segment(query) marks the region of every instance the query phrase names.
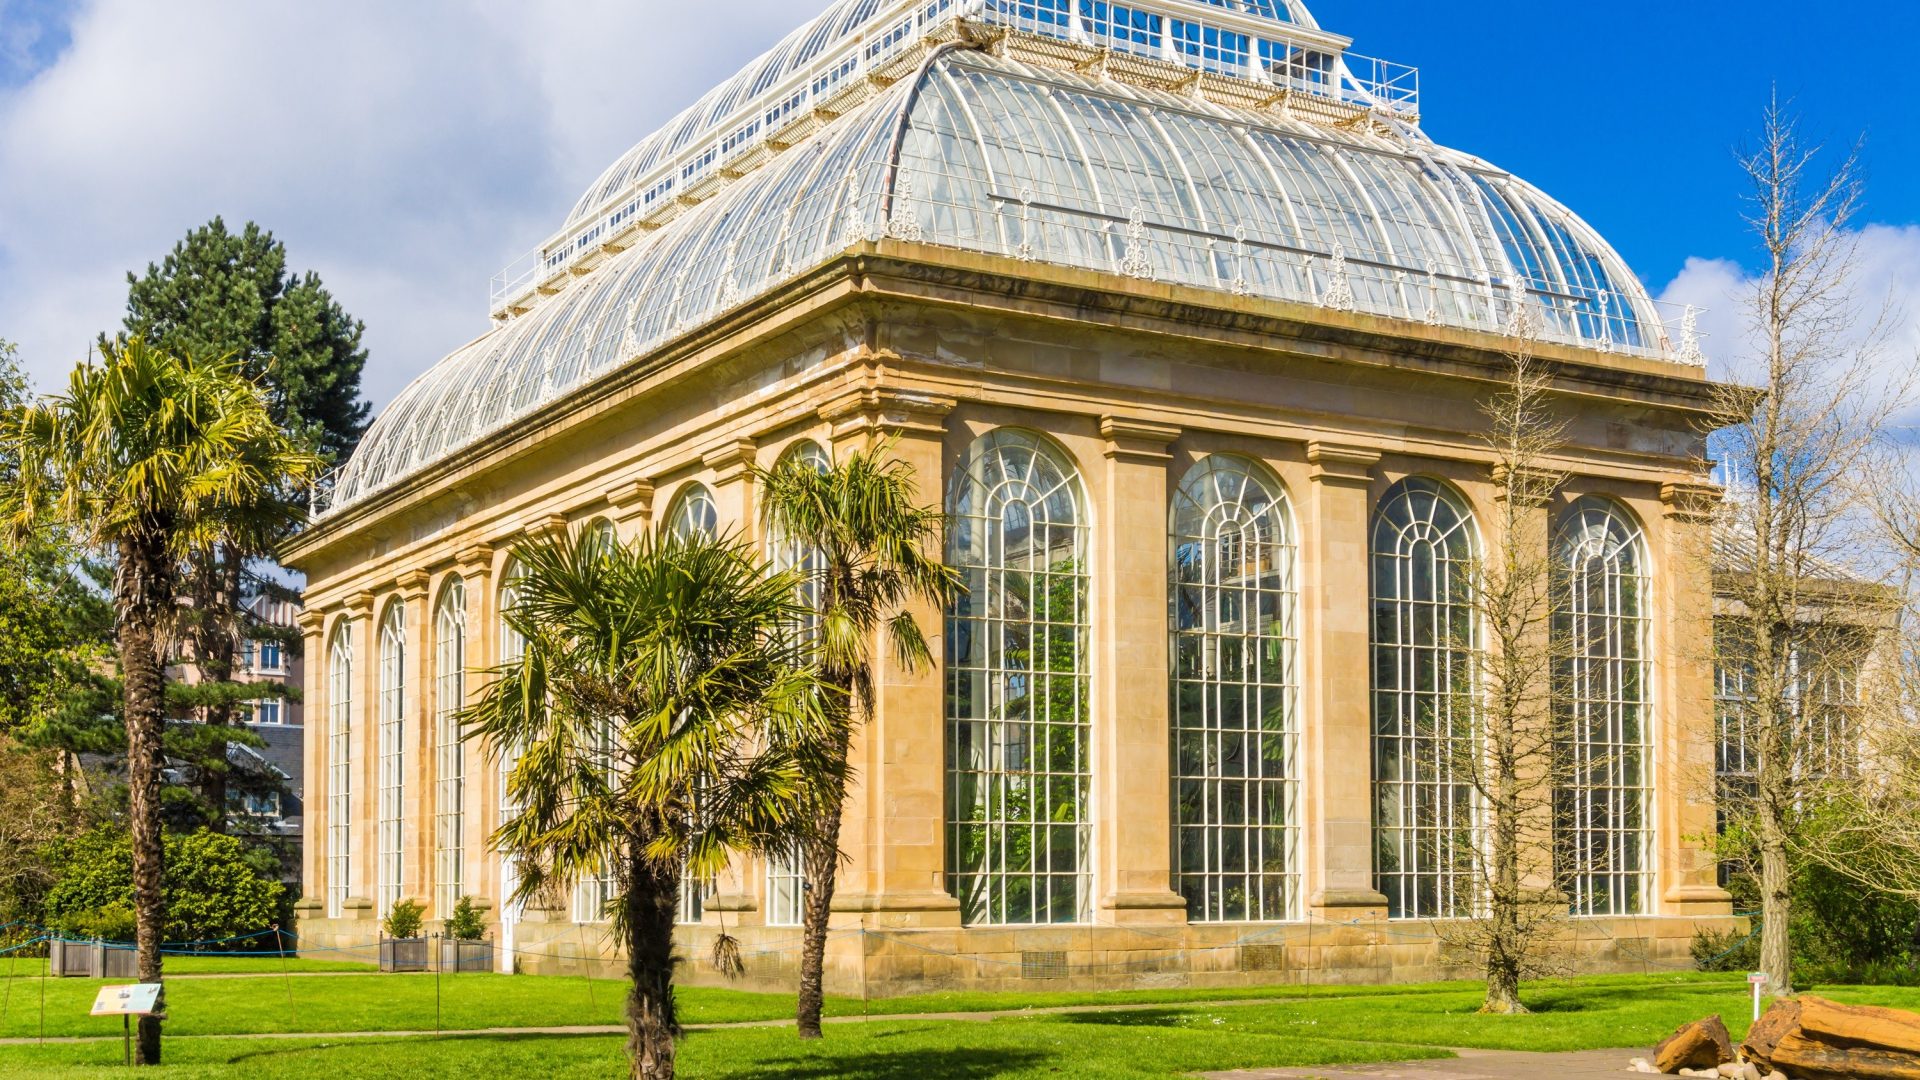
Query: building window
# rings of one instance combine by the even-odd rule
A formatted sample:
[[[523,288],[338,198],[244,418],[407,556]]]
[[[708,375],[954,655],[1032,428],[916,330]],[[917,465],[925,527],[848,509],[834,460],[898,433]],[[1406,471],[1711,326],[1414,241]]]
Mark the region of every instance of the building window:
[[[1079,476],[1063,454],[1034,434],[1004,428],[977,439],[955,471],[948,499],[950,530],[948,560],[963,572],[965,588],[949,610],[946,704],[948,733],[949,879],[967,922],[996,924],[1084,922],[1089,909],[1087,641],[1089,589],[1085,497]]]
[[[257,724],[277,726],[282,724],[284,715],[283,702],[277,698],[263,698],[253,704],[253,722]]]
[[[436,758],[435,825],[435,911],[443,917],[450,914],[464,892],[465,793],[464,750],[460,712],[465,705],[466,629],[466,599],[464,582],[455,576],[444,586],[435,617],[435,736]]]
[[[1290,513],[1276,481],[1251,460],[1217,454],[1191,468],[1175,495],[1171,523],[1172,740],[1176,888],[1187,898],[1189,918],[1195,921],[1265,921],[1299,919],[1298,799],[1295,550]]]
[[[518,561],[509,563],[502,573],[498,598],[498,654],[501,665],[515,664],[524,658],[525,640],[507,618],[518,601],[519,582],[525,571]],[[516,741],[502,746],[498,767],[500,821],[504,823],[521,813],[522,806],[509,790],[509,779],[523,752],[523,747]],[[523,906],[513,898],[519,884],[518,862],[514,855],[503,853],[501,863],[501,901],[503,922],[517,922]]]
[[[379,715],[379,890],[376,914],[383,918],[392,905],[403,897],[406,744],[405,671],[406,652],[404,604],[397,600],[389,604],[380,626]]]
[[[819,613],[822,597],[824,557],[817,547],[799,542],[770,529],[767,538],[768,560],[772,573],[796,572],[802,575],[798,588],[800,601],[807,615],[793,628],[800,643],[809,650],[817,643],[821,619]],[[767,857],[765,919],[769,926],[802,926],[805,882],[802,853],[796,844],[793,849]],[[816,443],[804,440],[787,449],[781,463],[797,462],[823,475],[832,469],[831,457]]]
[[[264,672],[279,672],[284,670],[283,646],[278,641],[262,641],[258,643],[257,659],[257,670]]]
[[[765,917],[766,925],[774,927],[798,927],[804,924],[805,882],[802,855],[796,844],[791,849],[768,856],[767,863]]]
[[[1376,889],[1387,896],[1392,918],[1443,918],[1467,915],[1472,908],[1480,829],[1473,790],[1462,773],[1465,758],[1478,744],[1472,700],[1476,629],[1469,596],[1469,570],[1476,549],[1472,520],[1460,499],[1436,481],[1413,477],[1390,488],[1376,510],[1372,533],[1373,768]]]
[[[328,787],[326,908],[328,918],[341,918],[351,885],[352,861],[352,829],[351,806],[354,735],[352,726],[354,662],[350,623],[344,619],[337,621],[328,654]]]
[[[1584,497],[1567,512],[1557,528],[1553,599],[1555,737],[1556,751],[1555,841],[1556,879],[1568,895],[1574,915],[1645,914],[1650,896],[1652,860],[1647,763],[1650,748],[1647,700],[1647,580],[1642,532],[1624,509],[1608,500]]]
[[[683,486],[673,500],[663,521],[664,535],[684,540],[699,537],[712,538],[718,534],[718,515],[711,492],[703,485],[696,482]]]

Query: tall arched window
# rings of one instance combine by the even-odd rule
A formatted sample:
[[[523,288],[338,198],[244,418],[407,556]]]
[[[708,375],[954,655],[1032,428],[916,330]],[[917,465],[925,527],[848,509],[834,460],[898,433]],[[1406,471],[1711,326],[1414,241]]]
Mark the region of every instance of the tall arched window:
[[[525,574],[523,565],[516,560],[508,563],[501,575],[496,607],[498,662],[503,665],[519,662],[525,655],[525,641],[507,618],[518,600],[520,578]],[[524,905],[513,897],[519,885],[518,860],[510,854],[503,854],[501,862],[501,919],[506,931],[504,946],[510,955],[513,947],[511,930],[520,920]],[[509,791],[509,779],[524,749],[518,742],[510,742],[501,747],[498,763],[499,813],[502,824],[518,814],[522,807]],[[503,957],[503,971],[511,973],[512,956]]]
[[[349,619],[337,620],[328,652],[328,774],[327,827],[328,851],[326,905],[328,918],[341,918],[352,883],[352,846],[353,698],[354,656]]]
[[[1376,888],[1388,897],[1390,916],[1412,918],[1454,917],[1471,912],[1480,817],[1463,768],[1478,742],[1473,703],[1476,628],[1468,589],[1476,544],[1472,519],[1461,500],[1440,482],[1412,477],[1389,489],[1376,510],[1372,533],[1374,815]]]
[[[403,896],[406,745],[405,672],[406,655],[404,603],[396,599],[388,604],[380,625],[379,714],[379,891],[377,907],[381,917]]]
[[[969,923],[1067,923],[1085,920],[1089,910],[1087,622],[1089,588],[1085,496],[1078,473],[1051,444],[1031,433],[1002,428],[977,439],[955,471],[947,500],[950,517],[949,562],[963,571],[966,589],[953,603],[948,616],[947,761],[950,804],[949,880]]]
[[[713,496],[707,487],[696,482],[683,486],[672,501],[662,523],[664,534],[684,539],[697,536],[712,537],[718,533],[718,516]]]
[[[1216,454],[1192,467],[1176,492],[1171,516],[1172,752],[1175,805],[1174,854],[1177,884],[1194,921],[1286,920],[1299,917],[1297,710],[1295,550],[1290,512],[1276,480],[1251,460]]]
[[[821,598],[820,572],[823,568],[823,557],[817,548],[770,530],[766,539],[769,568],[774,573],[793,571],[803,574],[799,597],[809,615],[795,629],[802,642],[810,646],[817,638],[820,621],[817,614]],[[766,860],[766,871],[764,916],[767,925],[789,927],[802,925],[805,882],[803,862],[797,847],[769,856]],[[795,463],[823,474],[832,468],[831,459],[825,450],[812,440],[793,444],[781,457],[781,467]]]
[[[1581,498],[1562,517],[1556,530],[1553,620],[1558,767],[1555,813],[1556,876],[1576,916],[1639,914],[1648,911],[1652,866],[1647,761],[1650,749],[1647,692],[1648,583],[1643,533],[1625,509],[1609,499]]]
[[[463,580],[454,576],[444,586],[435,614],[435,736],[436,758],[435,821],[435,912],[443,918],[450,915],[464,891],[465,793],[464,747],[459,714],[465,705],[466,629],[466,594]]]

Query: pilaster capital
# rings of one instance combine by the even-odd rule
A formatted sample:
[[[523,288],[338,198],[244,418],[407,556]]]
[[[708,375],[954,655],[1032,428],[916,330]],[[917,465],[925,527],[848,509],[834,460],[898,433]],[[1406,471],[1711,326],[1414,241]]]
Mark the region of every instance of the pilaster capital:
[[[1308,442],[1307,459],[1311,466],[1310,477],[1312,482],[1343,486],[1365,486],[1371,483],[1373,470],[1381,460],[1381,452],[1371,448],[1315,440]]]
[[[1688,524],[1711,524],[1717,507],[1724,496],[1724,488],[1710,483],[1696,482],[1671,482],[1662,484],[1660,494],[1665,516],[1670,520]]]
[[[396,581],[396,590],[402,599],[409,601],[424,599],[431,581],[431,573],[421,568],[401,574]]]
[[[304,637],[316,637],[323,632],[327,617],[324,611],[304,609],[296,616],[296,624]]]
[[[1492,470],[1495,500],[1499,502],[1513,501],[1517,505],[1533,509],[1545,508],[1563,481],[1563,474],[1550,470],[1522,466],[1518,467],[1500,461]]]
[[[343,606],[343,614],[350,619],[362,619],[371,617],[376,598],[372,591],[361,591],[348,597]]]
[[[626,522],[637,518],[643,521],[651,519],[656,487],[651,480],[643,478],[622,483],[607,490],[604,497],[612,511],[612,515],[617,522]]]
[[[906,433],[945,435],[946,417],[957,407],[957,399],[945,395],[927,394],[875,387],[865,387],[850,391],[820,407],[818,415],[831,426],[833,439],[841,441],[862,435]]]
[[[1106,440],[1105,455],[1110,460],[1144,463],[1164,463],[1172,459],[1168,448],[1182,433],[1179,427],[1123,417],[1109,415],[1103,417],[1100,424],[1101,435]]]
[[[479,543],[460,549],[456,554],[455,561],[458,572],[464,577],[475,577],[486,576],[491,570],[495,549],[491,544]]]
[[[556,540],[565,536],[569,528],[569,519],[565,514],[551,513],[528,521],[524,527],[523,532],[528,539],[536,541]]]
[[[703,464],[714,471],[716,484],[727,485],[742,479],[756,462],[757,445],[754,440],[738,437],[703,455]]]

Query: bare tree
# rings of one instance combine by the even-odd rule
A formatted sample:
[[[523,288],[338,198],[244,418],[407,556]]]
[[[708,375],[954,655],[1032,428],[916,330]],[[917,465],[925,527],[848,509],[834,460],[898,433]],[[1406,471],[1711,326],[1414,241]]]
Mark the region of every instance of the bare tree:
[[[1481,961],[1487,983],[1483,1013],[1525,1013],[1519,994],[1522,980],[1551,973],[1554,942],[1566,921],[1566,901],[1553,886],[1553,804],[1562,779],[1554,722],[1553,578],[1547,504],[1565,476],[1551,466],[1565,432],[1549,401],[1551,372],[1534,354],[1531,318],[1522,310],[1509,328],[1517,341],[1505,382],[1482,406],[1493,464],[1494,514],[1485,542],[1458,586],[1469,623],[1456,647],[1472,659],[1455,683],[1456,717],[1470,717],[1471,734],[1435,739],[1450,749],[1452,775],[1471,795],[1483,822],[1454,863],[1469,869],[1474,891],[1460,920],[1439,924],[1442,942]]]
[[[1722,678],[1722,755],[1738,754],[1737,782],[1720,789],[1724,840],[1756,873],[1761,909],[1761,966],[1776,993],[1791,993],[1789,921],[1796,841],[1808,824],[1830,771],[1810,767],[1804,751],[1810,719],[1804,704],[1810,680],[1842,670],[1841,638],[1821,630],[1832,623],[1831,588],[1861,525],[1848,487],[1911,381],[1911,371],[1888,373],[1875,364],[1887,319],[1863,317],[1854,292],[1856,242],[1849,228],[1863,196],[1856,149],[1829,173],[1821,173],[1822,147],[1803,142],[1795,119],[1776,98],[1764,114],[1759,146],[1740,161],[1752,184],[1748,222],[1765,266],[1745,300],[1746,353],[1731,359],[1733,380],[1718,389],[1712,436],[1731,482],[1720,523],[1714,572],[1720,601],[1714,650]]]

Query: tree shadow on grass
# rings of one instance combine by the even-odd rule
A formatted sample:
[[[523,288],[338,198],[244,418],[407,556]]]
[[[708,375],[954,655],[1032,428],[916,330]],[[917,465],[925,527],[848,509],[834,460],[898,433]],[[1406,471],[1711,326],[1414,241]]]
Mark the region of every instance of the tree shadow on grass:
[[[956,1047],[947,1051],[926,1049],[840,1053],[820,1057],[770,1056],[736,1067],[703,1066],[700,1076],[724,1080],[777,1076],[789,1080],[899,1080],[903,1078],[939,1078],[943,1080],[987,1080],[1007,1073],[1035,1069],[1055,1059],[1043,1052],[1002,1048]]]

